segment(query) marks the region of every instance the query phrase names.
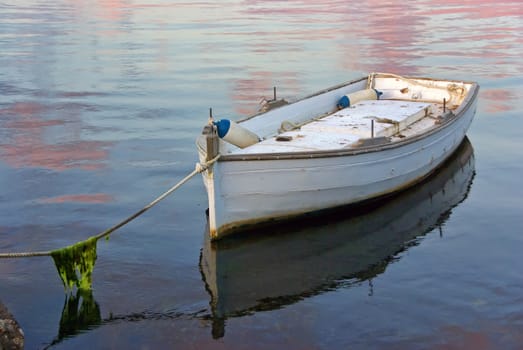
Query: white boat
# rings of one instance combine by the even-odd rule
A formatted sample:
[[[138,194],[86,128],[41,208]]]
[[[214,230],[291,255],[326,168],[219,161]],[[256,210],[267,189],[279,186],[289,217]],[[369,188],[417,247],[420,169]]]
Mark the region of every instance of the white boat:
[[[207,231],[200,259],[200,269],[206,289],[209,293],[214,337],[222,337],[225,331],[225,319],[232,317],[239,317],[257,312],[278,309],[315,295],[369,281],[369,293],[373,292],[372,279],[385,271],[391,261],[399,259],[398,253],[418,244],[426,233],[445,235],[445,222],[451,215],[454,208],[466,198],[473,181],[475,164],[472,146],[466,137],[462,144],[438,171],[417,185],[387,199],[360,206],[344,207],[322,216],[322,223],[312,217],[306,219],[283,223],[274,227],[268,235],[265,229],[253,229],[247,234],[211,242]]]
[[[274,99],[267,107],[278,106],[236,122],[227,120],[209,121],[196,143],[201,163],[220,157],[202,174],[208,195],[209,213],[209,233],[213,240],[254,225],[287,219],[313,212],[376,199],[396,192],[418,183],[429,175],[451,155],[462,141],[475,114],[479,85],[473,82],[404,77],[385,73],[373,73],[368,76],[321,91],[292,103]]]

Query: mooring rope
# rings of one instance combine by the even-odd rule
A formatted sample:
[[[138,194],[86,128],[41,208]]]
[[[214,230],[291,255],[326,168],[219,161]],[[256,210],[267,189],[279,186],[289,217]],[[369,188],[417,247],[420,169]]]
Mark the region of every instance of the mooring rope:
[[[97,240],[110,234],[119,228],[125,225],[136,218],[161,201],[180,187],[197,174],[206,170],[219,159],[220,155],[219,153],[216,157],[204,163],[196,163],[195,169],[180,181],[143,208],[119,223],[108,229],[98,234],[87,239],[95,239]],[[51,256],[54,251],[18,252],[10,253],[0,253],[0,258],[15,258],[28,257]]]

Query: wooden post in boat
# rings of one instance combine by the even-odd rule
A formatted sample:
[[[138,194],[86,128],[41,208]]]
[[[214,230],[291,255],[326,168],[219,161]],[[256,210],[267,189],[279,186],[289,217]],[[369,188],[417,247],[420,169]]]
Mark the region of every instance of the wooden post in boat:
[[[209,161],[213,159],[218,155],[219,143],[218,135],[216,129],[217,128],[214,125],[210,126],[211,131],[207,134],[206,139],[207,154],[206,161]]]
[[[219,139],[217,131],[217,127],[213,123],[212,108],[210,108],[209,115],[209,122],[204,128],[202,134],[206,136],[206,161],[209,161],[213,159],[218,155],[219,149]]]
[[[374,119],[371,119],[371,138],[374,138]]]
[[[446,98],[444,98],[443,101],[443,113],[447,112],[446,111]]]

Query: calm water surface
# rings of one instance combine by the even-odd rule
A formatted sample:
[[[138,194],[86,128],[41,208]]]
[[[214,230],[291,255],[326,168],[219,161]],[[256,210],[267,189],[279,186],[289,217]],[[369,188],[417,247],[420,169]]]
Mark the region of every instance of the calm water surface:
[[[0,298],[25,329],[26,348],[161,349],[165,348],[274,349],[380,348],[393,349],[523,349],[523,185],[523,145],[520,132],[523,128],[523,8],[520,1],[444,0],[433,6],[430,1],[391,2],[369,1],[350,4],[345,1],[253,1],[191,2],[151,0],[45,1],[0,1],[0,252],[47,250],[66,246],[102,231],[136,211],[191,171],[197,158],[194,142],[212,106],[215,115],[237,118],[254,111],[262,97],[271,97],[273,85],[288,100],[375,71],[478,81],[481,86],[478,112],[468,134],[470,143],[437,178],[380,207],[313,220],[302,226],[273,228],[283,239],[238,240],[210,247],[204,242],[206,196],[200,179],[190,181],[168,199],[112,235],[110,241],[99,241],[92,296],[66,296],[51,258],[9,259],[0,260]],[[236,290],[216,294],[202,264],[211,256],[220,256],[216,268],[238,284]],[[247,259],[235,266],[235,254]]]

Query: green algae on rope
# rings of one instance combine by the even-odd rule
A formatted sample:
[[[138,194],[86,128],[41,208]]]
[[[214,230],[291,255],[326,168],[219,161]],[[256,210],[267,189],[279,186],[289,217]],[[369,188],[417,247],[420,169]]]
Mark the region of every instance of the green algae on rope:
[[[80,290],[87,291],[92,289],[92,274],[97,256],[96,250],[97,238],[93,237],[88,239],[66,247],[52,251],[51,255],[55,263],[57,269],[66,291],[72,291],[75,286]]]

